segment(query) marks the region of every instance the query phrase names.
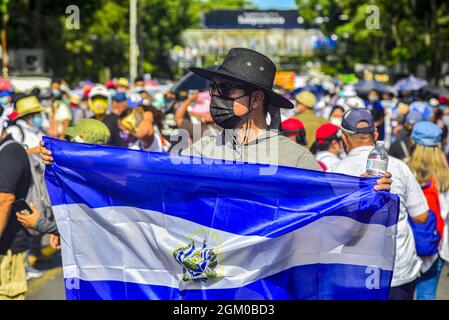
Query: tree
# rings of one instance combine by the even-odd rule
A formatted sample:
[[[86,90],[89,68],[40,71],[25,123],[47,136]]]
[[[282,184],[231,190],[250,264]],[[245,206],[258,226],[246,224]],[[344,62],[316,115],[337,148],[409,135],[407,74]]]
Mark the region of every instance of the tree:
[[[448,27],[449,17],[449,2],[442,0],[375,0],[371,1],[349,0],[313,0],[303,1],[297,0],[299,11],[306,21],[313,22],[319,14],[326,16],[332,16],[332,12],[339,11],[348,17],[347,21],[341,21],[337,23],[323,23],[320,28],[327,34],[335,33],[349,45],[349,50],[341,57],[346,68],[351,68],[356,62],[371,63],[380,63],[392,66],[398,64],[406,65],[411,72],[415,72],[418,65],[423,64],[427,67],[428,79],[437,83],[441,76],[442,62],[448,61],[449,37]],[[379,14],[379,28],[369,28],[367,24],[373,11],[367,10],[370,6],[377,6]]]

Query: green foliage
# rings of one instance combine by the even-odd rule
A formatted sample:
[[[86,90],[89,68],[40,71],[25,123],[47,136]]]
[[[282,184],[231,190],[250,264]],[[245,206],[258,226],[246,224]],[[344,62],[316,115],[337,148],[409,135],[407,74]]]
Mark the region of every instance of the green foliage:
[[[399,63],[406,64],[411,72],[415,71],[418,64],[430,65],[428,77],[436,82],[440,78],[441,65],[442,61],[449,61],[449,2],[442,0],[337,0],[296,0],[300,15],[308,22],[313,23],[318,16],[326,16],[331,18],[329,22],[320,25],[323,32],[329,35],[334,33],[339,36],[341,47],[346,48],[340,51],[339,61],[343,62],[341,71],[349,71],[355,62],[370,63],[379,63],[391,66]],[[366,10],[370,4],[379,7],[380,29],[371,29],[367,28],[366,22],[370,15]],[[349,18],[345,21],[338,21],[338,17],[342,13]]]
[[[126,76],[129,72],[129,0],[97,0],[93,1],[77,0],[46,0],[20,1],[0,0],[0,12],[9,12],[11,18],[8,27],[8,48],[44,48],[47,68],[55,75],[64,77],[68,81],[73,83],[83,79],[102,80],[109,74],[113,76]],[[169,63],[169,51],[175,46],[181,44],[181,32],[190,27],[199,27],[201,12],[219,8],[235,8],[252,5],[249,0],[138,0],[138,35],[140,72],[149,72],[157,76],[172,77],[175,71]],[[66,29],[66,20],[68,16],[64,11],[68,5],[78,5],[80,12],[80,30]]]

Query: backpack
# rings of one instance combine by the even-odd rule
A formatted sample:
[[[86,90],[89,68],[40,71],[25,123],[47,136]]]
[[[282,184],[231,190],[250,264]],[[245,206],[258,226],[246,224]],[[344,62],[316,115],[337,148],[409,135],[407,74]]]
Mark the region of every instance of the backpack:
[[[51,204],[49,197],[48,192],[45,181],[44,174],[44,168],[42,164],[32,155],[28,155],[30,165],[31,177],[31,183],[25,200],[28,204],[33,203],[43,218],[52,218],[53,216]],[[0,151],[8,145],[15,143],[21,144],[13,140],[9,140],[0,146]],[[39,235],[40,233],[36,231],[32,230],[28,230],[29,233],[33,235]]]
[[[429,217],[425,224],[415,223],[409,216],[408,220],[414,235],[416,250],[418,256],[432,256],[438,252],[439,243],[440,237],[440,233],[436,229],[436,215],[432,210],[428,210]]]
[[[439,193],[437,185],[437,181],[433,176],[429,181],[426,186],[422,188],[423,192],[425,196],[430,210],[434,212],[436,219],[436,229],[440,234],[440,241],[444,230],[444,221],[441,215],[441,210],[439,198]]]
[[[436,180],[432,177],[424,188],[422,188],[430,210],[428,211],[429,217],[425,224],[415,223],[409,216],[409,223],[412,229],[415,240],[416,249],[418,256],[431,256],[438,252],[439,243],[443,233],[444,227],[444,222],[441,216],[441,213],[439,199],[439,193],[436,186]]]
[[[16,130],[16,135],[14,136],[14,140],[20,144],[23,144],[25,136],[25,134],[22,127],[17,124],[14,122],[7,126],[6,130],[9,134],[11,130],[11,129]]]

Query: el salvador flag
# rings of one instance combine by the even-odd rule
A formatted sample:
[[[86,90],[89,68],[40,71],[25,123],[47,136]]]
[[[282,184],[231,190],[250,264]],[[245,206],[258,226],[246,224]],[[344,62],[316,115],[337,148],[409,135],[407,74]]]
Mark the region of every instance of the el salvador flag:
[[[83,144],[44,138],[46,146],[52,151],[55,161],[46,171],[46,179],[61,239],[64,275],[67,299],[321,299],[387,299],[391,282],[395,251],[395,239],[399,205],[398,197],[387,192],[372,190],[376,180],[279,166],[275,175],[260,175],[260,169],[266,165],[255,164],[227,163],[175,164],[173,158],[190,160],[194,158],[109,147]]]

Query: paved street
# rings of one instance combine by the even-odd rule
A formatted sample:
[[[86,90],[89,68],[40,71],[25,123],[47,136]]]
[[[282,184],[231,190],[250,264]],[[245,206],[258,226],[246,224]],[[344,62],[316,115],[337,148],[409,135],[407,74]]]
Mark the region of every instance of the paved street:
[[[61,258],[59,252],[54,255],[53,260],[45,264],[37,265],[36,268],[44,271],[44,275],[40,278],[36,279],[33,279],[28,282],[28,293],[26,297],[27,300],[65,300],[65,293],[63,275],[61,265]]]

